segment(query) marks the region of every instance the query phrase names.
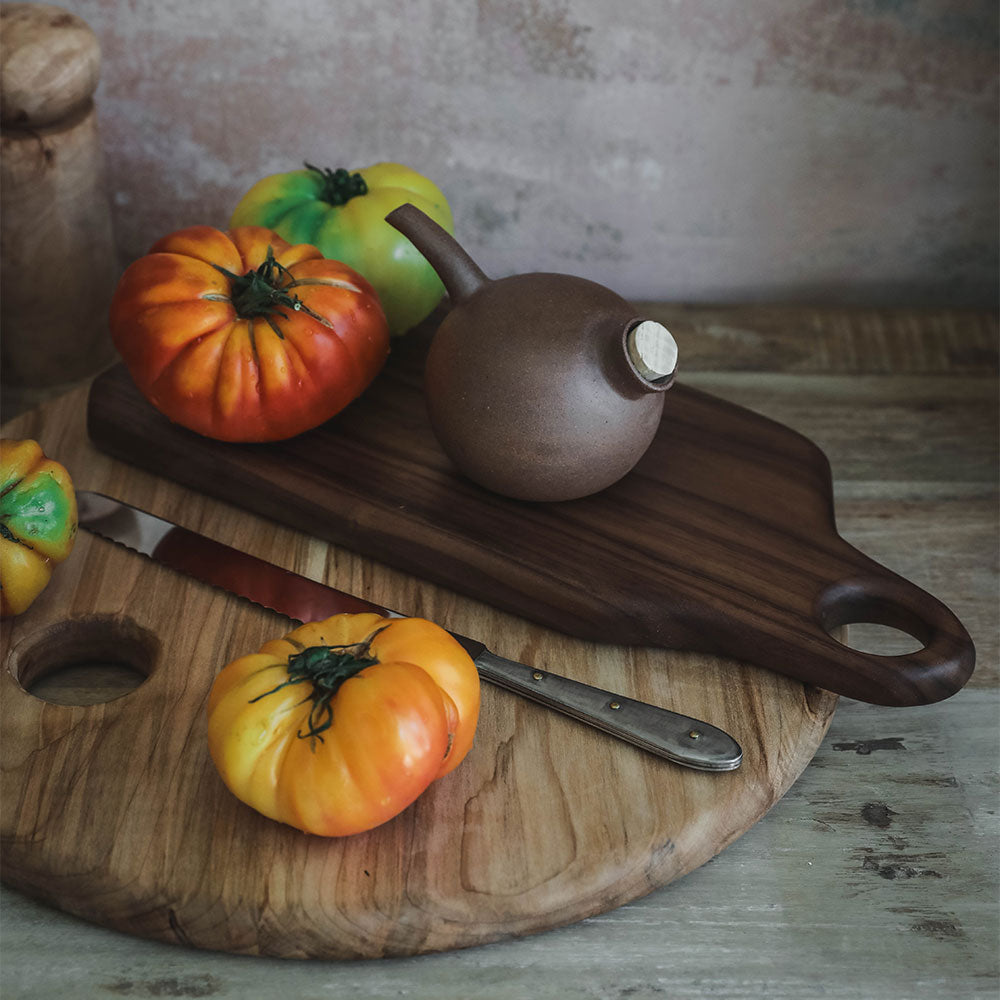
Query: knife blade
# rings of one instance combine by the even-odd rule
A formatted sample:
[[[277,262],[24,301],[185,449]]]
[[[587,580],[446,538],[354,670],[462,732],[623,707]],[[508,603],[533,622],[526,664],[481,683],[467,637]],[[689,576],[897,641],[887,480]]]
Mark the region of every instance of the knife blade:
[[[150,558],[173,569],[300,622],[321,620],[334,614],[372,612],[392,618],[403,615],[288,570],[101,493],[79,489],[76,494],[79,524],[90,532]],[[701,771],[720,772],[737,769],[742,761],[742,748],[728,733],[707,723],[511,660],[490,651],[482,642],[451,632],[472,658],[483,680],[563,713],[672,762]]]

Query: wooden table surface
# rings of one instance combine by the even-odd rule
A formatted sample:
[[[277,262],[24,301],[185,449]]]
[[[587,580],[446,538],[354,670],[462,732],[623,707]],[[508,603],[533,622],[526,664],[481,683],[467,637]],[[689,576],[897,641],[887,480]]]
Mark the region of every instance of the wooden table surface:
[[[432,997],[436,1000],[583,998],[775,998],[995,998],[999,989],[1000,701],[998,694],[998,327],[995,315],[948,311],[671,306],[647,303],[646,313],[667,324],[680,344],[683,381],[790,425],[819,444],[832,462],[839,532],[850,542],[945,602],[965,624],[977,646],[977,669],[966,689],[944,703],[912,709],[882,708],[841,698],[828,734],[807,770],[764,819],[712,861],[682,879],[617,910],[533,937],[420,958],[355,962],[294,962],[206,953],[138,939],[90,925],[5,888],[0,893],[0,993],[5,1000],[60,995],[87,997]],[[65,395],[3,425],[4,436],[40,436],[48,407],[74,405]],[[371,593],[420,585],[378,565],[356,560]],[[851,629],[851,643],[876,652],[898,652],[900,638],[860,625]]]

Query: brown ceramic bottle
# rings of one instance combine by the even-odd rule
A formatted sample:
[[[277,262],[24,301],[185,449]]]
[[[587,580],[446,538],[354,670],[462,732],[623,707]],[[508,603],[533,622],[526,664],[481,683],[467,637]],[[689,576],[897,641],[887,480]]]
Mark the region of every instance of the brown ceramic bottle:
[[[602,285],[574,276],[534,272],[490,281],[449,233],[408,203],[388,215],[387,221],[410,239],[440,275],[453,305],[435,334],[427,359],[424,390],[432,427],[444,451],[468,477],[490,490],[517,499],[540,501],[568,500],[597,492],[624,476],[646,451],[660,423],[665,391],[673,381],[677,351],[671,334],[657,323],[643,320],[629,303]]]

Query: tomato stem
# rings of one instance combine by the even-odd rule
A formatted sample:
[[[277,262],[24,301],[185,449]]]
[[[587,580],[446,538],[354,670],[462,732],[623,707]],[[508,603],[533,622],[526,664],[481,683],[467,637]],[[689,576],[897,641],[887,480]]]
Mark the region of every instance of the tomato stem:
[[[308,647],[288,658],[287,666],[288,679],[271,690],[251,699],[251,704],[291,685],[306,682],[312,684],[312,690],[303,701],[311,699],[313,703],[309,716],[309,727],[304,733],[300,730],[297,734],[299,738],[322,739],[321,733],[332,726],[333,716],[331,701],[345,681],[367,667],[380,662],[369,653],[372,636],[363,642],[343,645],[321,645]]]
[[[216,263],[212,265],[230,281],[230,300],[238,316],[244,320],[262,316],[281,340],[285,336],[271,317],[275,315],[289,318],[283,308],[304,312],[314,319],[328,326],[328,322],[306,306],[298,296],[290,293],[282,282],[292,282],[294,278],[289,270],[275,258],[272,247],[268,246],[266,259],[255,269],[251,269],[243,275],[237,275]]]
[[[319,195],[319,199],[332,205],[337,206],[343,205],[355,197],[367,194],[369,189],[363,177],[358,173],[350,174],[348,170],[341,168],[334,170],[316,167],[306,162],[305,166],[308,170],[318,173],[323,180],[323,186]]]

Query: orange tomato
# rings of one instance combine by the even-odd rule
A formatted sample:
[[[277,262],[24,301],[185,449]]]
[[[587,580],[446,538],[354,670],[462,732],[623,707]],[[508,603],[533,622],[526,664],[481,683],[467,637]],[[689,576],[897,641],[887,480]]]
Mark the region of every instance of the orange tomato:
[[[291,245],[270,229],[248,225],[226,233],[208,226],[196,226],[168,235],[126,270],[117,287],[110,311],[111,336],[139,390],[169,419],[203,435],[226,441],[273,441],[295,436],[328,420],[355,399],[378,374],[390,350],[387,323],[376,292],[360,274],[340,262],[326,259],[313,245]]]
[[[388,821],[412,803],[431,783],[453,770],[465,757],[473,743],[479,712],[480,686],[477,668],[463,647],[445,629],[420,618],[384,618],[375,614],[341,614],[302,627],[225,666],[214,682],[208,702],[208,740],[211,756],[225,784],[239,799],[266,816],[316,835],[341,836],[368,830]]]

